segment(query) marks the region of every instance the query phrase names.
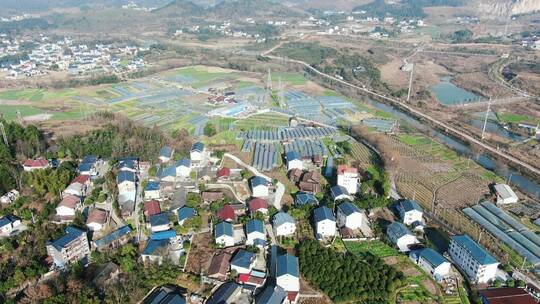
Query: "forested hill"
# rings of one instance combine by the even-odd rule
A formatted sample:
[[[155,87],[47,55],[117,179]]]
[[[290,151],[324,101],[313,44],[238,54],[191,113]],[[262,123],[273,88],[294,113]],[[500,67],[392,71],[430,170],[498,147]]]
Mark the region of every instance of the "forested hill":
[[[380,18],[388,17],[407,18],[415,17],[420,18],[427,16],[423,9],[424,7],[441,6],[460,6],[464,4],[464,0],[404,0],[400,2],[388,3],[383,0],[375,0],[373,2],[355,7],[352,11],[366,11],[368,15],[376,16]]]

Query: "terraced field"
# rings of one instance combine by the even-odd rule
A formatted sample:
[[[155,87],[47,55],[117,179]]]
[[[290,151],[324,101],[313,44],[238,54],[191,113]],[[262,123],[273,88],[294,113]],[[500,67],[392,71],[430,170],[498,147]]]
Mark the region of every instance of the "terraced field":
[[[269,113],[257,114],[244,119],[239,119],[234,122],[234,126],[236,130],[249,130],[253,129],[264,130],[270,130],[277,127],[289,126],[289,117],[278,113],[272,112],[267,112]]]

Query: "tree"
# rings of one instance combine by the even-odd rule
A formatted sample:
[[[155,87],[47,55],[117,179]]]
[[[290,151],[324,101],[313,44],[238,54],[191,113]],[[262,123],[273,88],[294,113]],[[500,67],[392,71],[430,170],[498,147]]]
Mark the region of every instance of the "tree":
[[[215,126],[211,123],[210,122],[206,124],[204,128],[204,135],[209,137],[214,136],[217,132]]]

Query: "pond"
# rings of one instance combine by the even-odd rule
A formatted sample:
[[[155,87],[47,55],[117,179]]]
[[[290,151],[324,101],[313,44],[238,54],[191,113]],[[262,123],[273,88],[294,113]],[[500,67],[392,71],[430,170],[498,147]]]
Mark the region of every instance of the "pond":
[[[477,95],[473,93],[463,89],[453,84],[450,77],[442,77],[437,85],[433,85],[430,89],[435,95],[438,101],[444,105],[448,106],[455,105],[470,103],[475,102],[480,100],[481,96]]]

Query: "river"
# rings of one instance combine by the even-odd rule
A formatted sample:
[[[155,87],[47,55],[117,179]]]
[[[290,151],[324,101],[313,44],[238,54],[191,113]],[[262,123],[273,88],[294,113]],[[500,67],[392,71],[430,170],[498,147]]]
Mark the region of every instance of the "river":
[[[474,153],[468,145],[433,128],[421,122],[415,118],[389,105],[370,99],[369,98],[368,103],[378,109],[391,114],[400,119],[406,122],[415,128],[422,131],[428,132],[440,142],[451,148],[461,154],[466,155],[472,155],[472,159],[478,164],[487,169],[494,172],[509,181],[509,184],[517,186],[521,191],[540,200],[540,185],[535,181],[523,176],[518,172],[509,168],[504,169],[499,167],[491,156],[483,153]]]

